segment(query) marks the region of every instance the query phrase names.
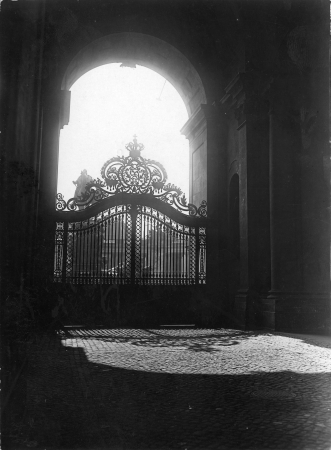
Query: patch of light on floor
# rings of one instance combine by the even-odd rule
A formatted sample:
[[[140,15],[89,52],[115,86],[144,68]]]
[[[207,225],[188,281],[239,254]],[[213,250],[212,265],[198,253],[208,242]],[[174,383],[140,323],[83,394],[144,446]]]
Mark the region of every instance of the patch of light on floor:
[[[237,375],[286,371],[308,374],[325,373],[331,372],[331,349],[318,347],[295,338],[265,334],[255,334],[247,332],[238,332],[234,330],[193,330],[129,330],[91,330],[87,333],[79,332],[70,338],[64,339],[63,344],[68,347],[78,347],[83,349],[89,362],[124,369],[159,373],[180,374],[214,374]]]

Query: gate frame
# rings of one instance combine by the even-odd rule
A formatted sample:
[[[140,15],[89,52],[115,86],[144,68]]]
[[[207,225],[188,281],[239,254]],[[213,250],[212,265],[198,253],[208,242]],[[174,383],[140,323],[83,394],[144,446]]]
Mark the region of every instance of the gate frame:
[[[199,285],[199,256],[201,247],[199,236],[199,228],[205,228],[207,237],[208,221],[207,217],[197,217],[184,214],[176,209],[171,205],[164,202],[150,194],[118,193],[110,197],[101,200],[93,204],[82,210],[74,211],[57,211],[55,215],[55,220],[54,235],[56,232],[56,227],[57,223],[64,223],[63,234],[62,280],[62,283],[66,283],[67,274],[66,273],[68,230],[68,224],[87,220],[96,215],[114,206],[131,205],[130,215],[132,220],[131,251],[131,285],[135,285],[136,276],[134,268],[135,264],[135,247],[137,210],[137,206],[144,206],[153,208],[181,225],[187,226],[195,229],[195,284]],[[109,283],[102,284],[112,284],[111,279]],[[99,283],[90,283],[94,285]]]

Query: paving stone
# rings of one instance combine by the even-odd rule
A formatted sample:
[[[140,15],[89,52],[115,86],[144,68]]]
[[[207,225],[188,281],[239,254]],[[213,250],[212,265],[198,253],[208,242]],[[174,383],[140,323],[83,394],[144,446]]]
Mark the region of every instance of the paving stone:
[[[95,329],[72,329],[53,335],[40,336],[40,340],[31,345],[29,361],[27,411],[25,428],[28,440],[38,442],[39,448],[126,449],[205,449],[288,450],[329,450],[331,445],[331,340],[272,333],[257,333],[226,329]],[[34,420],[34,426],[27,425],[30,418]]]

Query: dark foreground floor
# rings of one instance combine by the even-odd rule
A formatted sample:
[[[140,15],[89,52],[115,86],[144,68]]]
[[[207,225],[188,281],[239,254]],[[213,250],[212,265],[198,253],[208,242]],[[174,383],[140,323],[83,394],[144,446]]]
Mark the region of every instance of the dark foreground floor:
[[[315,338],[299,337],[221,329],[215,330],[139,330],[117,329],[113,330],[72,330],[68,332],[41,336],[29,346],[28,365],[11,401],[23,405],[20,411],[13,410],[3,438],[2,448],[79,449],[286,449],[331,449],[331,340]]]

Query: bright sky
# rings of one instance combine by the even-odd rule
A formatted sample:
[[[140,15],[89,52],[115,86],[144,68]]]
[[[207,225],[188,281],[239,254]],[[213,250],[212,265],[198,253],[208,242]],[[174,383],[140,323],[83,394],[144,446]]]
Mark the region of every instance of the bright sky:
[[[154,159],[164,165],[168,175],[168,181],[181,188],[188,199],[189,173],[189,158],[188,141],[180,133],[180,129],[189,118],[182,99],[174,87],[160,75],[149,69],[138,65],[136,69],[122,67],[118,64],[107,64],[92,70],[81,77],[71,88],[70,123],[61,130],[58,179],[58,192],[62,193],[66,201],[74,195],[75,187],[72,181],[77,179],[84,168],[94,178],[101,178],[100,171],[103,164],[113,156],[129,154],[125,146],[136,134],[139,142],[145,146],[142,156],[147,159]]]

